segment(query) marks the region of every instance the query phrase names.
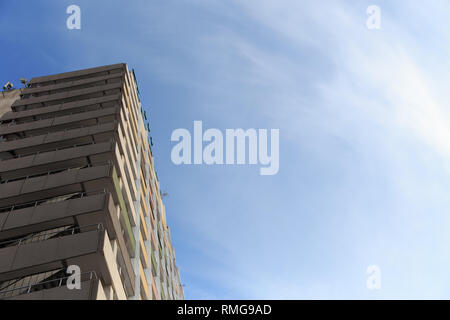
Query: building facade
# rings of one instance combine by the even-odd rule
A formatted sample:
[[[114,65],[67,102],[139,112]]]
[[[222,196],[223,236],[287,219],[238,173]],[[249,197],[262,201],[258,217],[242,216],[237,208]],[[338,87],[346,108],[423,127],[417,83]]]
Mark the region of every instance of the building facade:
[[[158,178],[155,171],[146,115],[141,106],[139,92],[134,73],[125,63],[35,78],[25,88],[4,92],[0,97],[0,299],[183,299],[184,295],[167,224]]]

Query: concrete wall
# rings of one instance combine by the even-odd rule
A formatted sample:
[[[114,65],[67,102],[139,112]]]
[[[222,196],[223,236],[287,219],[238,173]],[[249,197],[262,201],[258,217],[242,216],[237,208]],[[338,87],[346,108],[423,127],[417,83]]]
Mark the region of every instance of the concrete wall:
[[[20,89],[15,89],[17,90],[7,91],[0,93],[0,117],[5,113],[9,111],[11,111],[11,105],[18,99],[19,99],[21,91]]]

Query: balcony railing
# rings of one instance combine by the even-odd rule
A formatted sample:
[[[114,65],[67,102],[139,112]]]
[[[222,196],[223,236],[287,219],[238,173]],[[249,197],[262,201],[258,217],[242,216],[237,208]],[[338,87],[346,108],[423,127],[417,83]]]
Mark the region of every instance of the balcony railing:
[[[47,134],[58,133],[62,132],[77,131],[86,128],[99,127],[106,124],[113,123],[115,124],[119,122],[115,118],[113,121],[103,122],[92,125],[87,125],[83,124],[79,126],[67,128],[60,130],[47,131],[47,132],[36,134],[31,134],[27,133],[26,137],[9,138],[5,140],[7,141],[7,142],[19,140],[21,140],[25,138],[31,138],[37,136],[45,135]],[[10,135],[9,133],[2,136]]]
[[[38,151],[24,154],[20,154],[14,155],[11,159],[23,158],[26,157],[34,155],[39,155],[44,153],[53,152],[69,149],[79,147],[91,145],[95,144],[95,142],[90,142],[86,143],[83,143],[65,146],[64,147],[49,149],[51,150],[46,150],[42,152]]]
[[[11,127],[11,126],[18,125],[35,122],[36,121],[49,120],[53,120],[59,117],[70,116],[87,112],[101,110],[113,107],[117,106],[116,105],[104,107],[101,106],[90,110],[85,110],[88,108],[96,105],[95,103],[94,105],[90,105],[78,107],[74,107],[76,108],[80,108],[80,110],[61,114],[62,115],[57,115],[52,117],[48,117],[34,118],[31,120],[16,120],[16,119],[0,121],[0,125]],[[66,110],[57,110],[53,112],[61,112]],[[33,116],[28,116],[31,117]]]
[[[95,225],[91,225],[79,227],[74,227],[62,230],[61,229],[57,231],[51,232],[46,233],[45,230],[30,236],[26,236],[21,238],[0,242],[0,248],[15,246],[20,246],[23,244],[27,244],[39,242],[54,239],[60,238],[68,235],[72,235],[84,232],[92,231],[96,230],[100,231],[105,229],[102,224],[97,224]]]
[[[74,199],[79,199],[83,198],[87,196],[94,196],[100,194],[106,194],[109,192],[105,189],[102,191],[94,192],[90,193],[82,192],[73,193],[56,197],[48,198],[30,202],[18,204],[19,205],[12,205],[0,208],[0,214],[6,212],[12,212],[12,211],[30,207],[36,207],[42,204],[56,203],[64,201],[68,201]]]
[[[52,175],[64,172],[89,168],[93,167],[98,166],[108,165],[111,166],[112,161],[107,161],[107,162],[95,164],[91,164],[89,163],[85,165],[81,166],[75,166],[62,169],[58,169],[52,170],[46,172],[38,173],[31,175],[24,176],[16,178],[10,179],[0,180],[0,184],[4,184],[12,182],[17,181],[27,180],[33,178]]]
[[[55,279],[39,282],[25,286],[17,288],[7,289],[9,290],[0,291],[0,300],[2,299],[15,297],[20,295],[29,294],[29,293],[53,288],[60,287],[67,284],[67,280],[71,277],[69,276],[63,277]],[[81,281],[89,281],[98,279],[97,275],[95,271],[91,271],[89,272],[83,273],[79,276]]]

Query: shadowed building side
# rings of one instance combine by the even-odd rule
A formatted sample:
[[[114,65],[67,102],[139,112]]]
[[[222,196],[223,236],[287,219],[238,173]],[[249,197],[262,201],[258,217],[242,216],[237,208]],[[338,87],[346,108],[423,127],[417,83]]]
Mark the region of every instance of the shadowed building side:
[[[0,117],[5,113],[11,111],[11,105],[18,99],[20,99],[21,89],[14,89],[16,90],[4,91],[0,94]]]

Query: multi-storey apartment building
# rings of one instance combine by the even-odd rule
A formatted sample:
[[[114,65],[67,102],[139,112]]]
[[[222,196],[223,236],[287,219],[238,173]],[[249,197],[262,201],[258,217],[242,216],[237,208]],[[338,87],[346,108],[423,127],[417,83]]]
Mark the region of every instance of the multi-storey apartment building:
[[[24,88],[0,93],[0,299],[184,299],[183,291],[167,224],[158,178],[155,171],[146,115],[141,106],[134,71],[128,69],[126,63],[34,78]],[[72,287],[76,280],[67,273],[68,266],[80,267],[80,288]]]

